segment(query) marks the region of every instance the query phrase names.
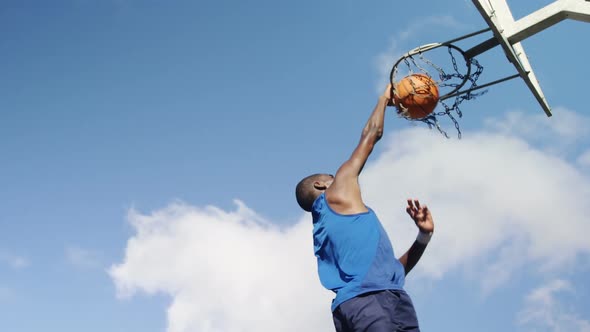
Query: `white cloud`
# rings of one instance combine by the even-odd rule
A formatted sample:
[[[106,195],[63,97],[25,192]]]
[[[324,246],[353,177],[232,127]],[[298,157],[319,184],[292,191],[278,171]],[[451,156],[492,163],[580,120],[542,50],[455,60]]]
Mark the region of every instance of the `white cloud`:
[[[380,53],[375,58],[374,63],[378,73],[378,84],[376,87],[376,93],[382,93],[385,82],[389,82],[389,77],[392,67],[399,58],[404,54],[414,48],[422,45],[416,44],[412,44],[407,47],[399,44],[405,44],[407,40],[414,38],[418,34],[438,28],[453,29],[459,29],[466,26],[451,16],[446,16],[433,16],[418,18],[413,21],[415,22],[405,29],[398,32],[393,36],[387,49]],[[430,43],[439,41],[427,41]]]
[[[565,306],[557,297],[558,294],[563,293],[573,294],[575,291],[573,287],[567,280],[556,279],[532,291],[525,299],[525,306],[522,311],[518,314],[518,321],[522,326],[533,328],[534,331],[571,332],[590,332],[590,321],[583,319],[575,312]]]
[[[406,29],[399,32],[398,35],[400,40],[406,40],[414,37],[420,33],[425,32],[423,31],[429,32],[436,28],[459,29],[465,27],[466,25],[456,20],[453,16],[444,15],[442,16],[433,16],[418,18],[414,19],[412,24],[409,25]]]
[[[366,202],[377,211],[393,242],[398,255],[409,247],[418,231],[404,211],[406,197],[417,197],[430,206],[436,221],[435,236],[412,277],[436,280],[458,269],[467,277],[480,280],[483,292],[490,292],[508,281],[513,274],[524,267],[548,275],[574,262],[577,255],[587,255],[590,251],[587,235],[590,229],[587,217],[590,213],[590,179],[566,159],[530,145],[508,125],[498,121],[496,126],[481,132],[465,132],[463,140],[446,140],[435,131],[420,127],[401,131],[384,138],[382,153],[367,164],[361,179]],[[128,218],[137,233],[128,240],[124,261],[109,269],[120,296],[131,296],[138,292],[168,294],[173,299],[167,313],[169,332],[200,331],[324,331],[333,329],[329,309],[331,294],[321,288],[316,273],[309,216],[289,228],[280,228],[267,221],[238,201],[236,211],[226,211],[211,206],[203,208],[177,203],[147,215],[132,210]],[[556,135],[556,144],[560,144],[560,136]]]
[[[590,150],[586,150],[581,154],[580,155],[577,160],[578,164],[584,167],[590,167]]]
[[[168,310],[168,332],[195,331],[323,331],[331,329],[330,303],[331,295],[322,289],[315,273],[315,261],[311,236],[311,223],[308,218],[289,228],[279,228],[268,223],[238,200],[236,211],[227,212],[214,207],[198,208],[178,203],[149,215],[143,215],[132,210],[129,219],[137,233],[128,243],[124,262],[111,268],[110,272],[121,296],[130,296],[137,292],[155,293],[159,292],[171,295],[173,300]]]
[[[0,252],[0,263],[6,264],[7,265],[14,269],[22,269],[27,267],[31,264],[30,263],[27,259],[21,256],[20,256],[5,252]]]
[[[482,287],[489,290],[508,278],[518,267],[528,263],[535,263],[536,269],[551,269],[573,261],[578,253],[590,253],[590,244],[585,237],[590,225],[586,217],[590,212],[590,180],[573,165],[556,156],[530,146],[526,141],[508,132],[487,131],[466,134],[463,140],[443,140],[437,132],[418,128],[397,133],[384,142],[387,146],[375,162],[368,165],[362,180],[367,201],[379,211],[392,237],[403,251],[417,231],[403,210],[404,198],[416,196],[430,205],[437,222],[437,230],[429,251],[418,268],[428,277],[442,277],[446,272],[459,268],[477,271],[478,278],[484,278]]]
[[[393,64],[407,51],[401,50],[396,39],[392,39],[388,48],[388,49],[381,53],[376,56],[374,62],[376,68],[379,76],[378,84],[376,87],[376,93],[382,93],[383,91],[385,82],[390,82],[390,74]]]
[[[66,258],[70,264],[80,268],[96,268],[100,267],[100,260],[98,254],[90,250],[85,249],[75,246],[71,246],[66,248]]]
[[[523,112],[516,112],[506,113],[503,119],[487,119],[486,123],[491,128],[500,133],[518,136],[529,142],[541,147],[548,152],[561,156],[567,156],[571,149],[576,147],[580,143],[586,140],[590,137],[590,131],[587,129],[590,125],[590,118],[584,115],[573,112],[563,108],[558,107],[553,110],[554,116],[548,117],[544,114],[538,114],[530,115]]]

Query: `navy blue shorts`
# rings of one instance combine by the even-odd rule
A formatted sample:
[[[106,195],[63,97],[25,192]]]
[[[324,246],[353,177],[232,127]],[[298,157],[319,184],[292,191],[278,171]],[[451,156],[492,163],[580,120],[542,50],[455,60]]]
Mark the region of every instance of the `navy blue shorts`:
[[[416,313],[409,295],[404,290],[386,290],[363,294],[344,302],[335,309],[333,313],[334,324],[337,332],[394,332],[399,331],[410,332],[420,332]]]

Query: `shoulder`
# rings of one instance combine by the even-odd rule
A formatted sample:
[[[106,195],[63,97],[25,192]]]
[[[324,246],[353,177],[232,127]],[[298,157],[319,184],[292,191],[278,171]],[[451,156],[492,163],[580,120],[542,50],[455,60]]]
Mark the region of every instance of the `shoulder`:
[[[344,215],[354,214],[367,212],[367,208],[363,201],[359,186],[357,185],[351,186],[337,186],[331,187],[326,190],[326,195],[325,200],[335,212]]]

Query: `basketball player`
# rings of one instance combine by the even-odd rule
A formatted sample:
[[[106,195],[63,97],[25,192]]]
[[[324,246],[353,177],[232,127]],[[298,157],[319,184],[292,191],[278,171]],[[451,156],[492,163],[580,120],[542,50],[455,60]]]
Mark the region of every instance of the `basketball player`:
[[[408,199],[406,210],[419,229],[417,239],[405,254],[396,260],[391,243],[375,212],[363,203],[358,178],[374,146],[382,136],[384,125],[384,114],[387,105],[391,103],[392,93],[390,84],[379,100],[363,130],[360,141],[349,159],[341,165],[334,176],[327,174],[315,174],[307,177],[300,181],[296,188],[296,198],[302,209],[312,213],[315,256],[317,257],[318,271],[321,283],[336,294],[331,306],[334,322],[337,332],[372,332],[419,331],[418,321],[411,299],[403,289],[405,276],[416,264],[422,255],[434,231],[433,219],[428,208],[417,200]]]

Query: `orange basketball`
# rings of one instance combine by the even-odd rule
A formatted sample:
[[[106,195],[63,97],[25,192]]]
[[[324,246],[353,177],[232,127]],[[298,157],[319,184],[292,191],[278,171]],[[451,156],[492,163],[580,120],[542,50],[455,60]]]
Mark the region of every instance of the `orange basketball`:
[[[413,119],[420,119],[427,116],[434,111],[439,99],[439,92],[435,81],[430,76],[423,74],[413,74],[403,78],[399,82],[394,85],[394,104],[397,108],[399,113],[403,116]]]

